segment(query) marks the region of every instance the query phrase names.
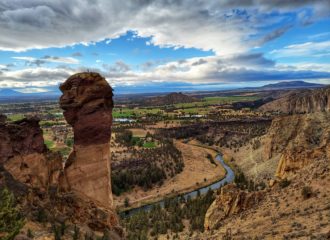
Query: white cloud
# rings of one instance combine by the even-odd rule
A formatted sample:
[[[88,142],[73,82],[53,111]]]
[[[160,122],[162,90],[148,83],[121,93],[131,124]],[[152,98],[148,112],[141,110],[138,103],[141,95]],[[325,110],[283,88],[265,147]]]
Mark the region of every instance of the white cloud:
[[[16,88],[31,87],[40,87],[55,86],[62,82],[76,71],[69,68],[50,68],[36,67],[34,68],[28,68],[20,70],[11,71],[5,72],[0,76],[0,87],[12,87]]]
[[[244,52],[253,47],[255,41],[250,41],[249,36],[258,33],[257,27],[261,24],[258,17],[267,12],[272,12],[274,8],[281,12],[302,11],[307,7],[313,10],[314,14],[308,18],[328,14],[330,7],[329,1],[319,0],[286,1],[238,0],[233,1],[223,0],[197,1],[127,0],[123,1],[109,0],[55,0],[51,1],[41,0],[22,1],[18,0],[3,0],[0,9],[0,49],[5,50],[23,51],[27,49],[72,45],[78,43],[89,44],[99,40],[115,38],[129,30],[135,30],[139,36],[152,37],[150,43],[162,46],[193,47],[205,50],[212,50],[221,55]],[[286,30],[280,29],[265,37],[261,37],[262,42],[278,37]],[[273,19],[264,19],[262,23],[264,27],[282,20],[274,15]],[[240,11],[243,7],[247,11]]]
[[[39,66],[47,62],[55,63],[74,64],[79,64],[80,61],[78,59],[71,57],[63,57],[49,56],[47,55],[41,58],[36,58],[27,56],[19,57],[11,57],[14,59],[26,61],[27,65],[37,65]]]
[[[330,52],[330,41],[323,41],[321,42],[305,42],[305,43],[289,45],[281,49],[276,49],[270,52],[273,56],[278,57],[283,57],[281,58],[288,57],[298,57],[302,56],[307,57],[318,57],[329,56]]]
[[[141,85],[152,82],[183,82],[192,84],[221,83],[239,83],[246,82],[290,80],[297,79],[313,80],[322,79],[325,81],[330,81],[330,75],[329,66],[325,64],[298,64],[291,66],[278,64],[266,59],[260,54],[246,54],[241,56],[237,55],[228,56],[224,58],[218,56],[200,57],[187,59],[183,61],[174,61],[159,65],[140,71],[136,71],[123,61],[119,61],[112,65],[105,65],[101,68],[88,68],[89,71],[96,71],[100,73],[114,86],[124,86]],[[37,67],[5,72],[0,75],[0,87],[10,86],[20,88],[24,87],[31,88],[40,88],[50,86],[56,86],[64,81],[71,75],[76,72],[87,71],[86,67],[71,68],[66,66],[54,68]]]

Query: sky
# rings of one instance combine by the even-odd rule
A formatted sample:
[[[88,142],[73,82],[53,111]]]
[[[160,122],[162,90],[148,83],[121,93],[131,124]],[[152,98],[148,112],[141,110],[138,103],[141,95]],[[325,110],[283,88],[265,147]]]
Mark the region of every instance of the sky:
[[[275,82],[300,80],[317,83],[330,84],[330,0],[274,0],[270,1],[258,0],[131,0],[120,1],[110,0],[0,0],[0,89],[9,88],[28,93],[53,91],[72,74],[83,71],[95,71],[101,73],[118,93],[159,92],[207,90],[216,90],[260,86]]]

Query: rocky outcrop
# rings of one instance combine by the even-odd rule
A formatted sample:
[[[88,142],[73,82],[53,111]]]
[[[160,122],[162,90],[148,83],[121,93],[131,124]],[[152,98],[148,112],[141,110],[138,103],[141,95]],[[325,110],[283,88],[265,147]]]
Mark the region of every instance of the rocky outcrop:
[[[279,164],[277,168],[275,176],[280,178],[284,178],[289,177],[313,162],[314,161],[318,161],[322,159],[326,158],[330,159],[330,154],[326,151],[330,152],[330,145],[326,146],[313,148],[306,148],[302,146],[298,146],[290,148],[283,153],[280,159]]]
[[[320,112],[318,113],[286,116],[274,119],[267,135],[265,135],[264,150],[264,157],[265,155],[267,160],[276,155],[280,155],[280,159],[275,176],[282,178],[288,177],[312,162],[327,157],[329,158],[328,153],[330,146],[330,113],[324,112]]]
[[[320,111],[324,111],[329,112],[330,110],[330,86],[325,88],[310,90],[294,91],[282,97],[271,102],[267,103],[263,105],[259,108],[261,111],[265,111],[287,113],[291,114],[294,113],[311,113]]]
[[[83,195],[107,208],[111,208],[112,204],[112,196],[110,178],[110,144],[112,117],[112,109],[113,105],[112,98],[113,94],[112,89],[104,78],[97,73],[91,73],[79,73],[72,76],[65,81],[60,87],[63,94],[60,99],[60,105],[64,112],[65,119],[73,127],[74,135],[74,143],[73,150],[68,159],[65,166],[63,179],[61,184],[63,189],[67,190],[72,190]]]
[[[39,126],[39,120],[35,118],[31,118],[11,123],[0,123],[0,165],[2,165],[6,171],[10,173],[14,179],[30,187],[46,189],[50,186],[57,184],[58,177],[62,169],[62,160],[60,154],[49,152],[44,144],[44,141],[42,131]]]
[[[239,189],[233,184],[229,184],[222,188],[220,194],[216,198],[216,199],[211,205],[207,211],[205,218],[204,225],[206,230],[216,229],[220,227],[223,220],[229,217],[247,210],[252,208],[255,206],[263,199],[264,193],[260,191],[258,192],[246,192]]]

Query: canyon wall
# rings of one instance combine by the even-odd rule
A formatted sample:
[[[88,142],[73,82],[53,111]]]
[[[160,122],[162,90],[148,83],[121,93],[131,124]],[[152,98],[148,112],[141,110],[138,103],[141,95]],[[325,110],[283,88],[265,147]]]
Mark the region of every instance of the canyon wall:
[[[67,190],[71,190],[81,194],[98,203],[105,207],[112,207],[112,197],[110,177],[110,144],[112,117],[112,110],[113,106],[112,97],[113,96],[112,89],[105,79],[97,73],[87,73],[79,73],[72,76],[65,81],[60,87],[63,94],[60,99],[60,105],[64,112],[64,116],[68,123],[73,127],[74,135],[74,143],[73,150],[66,163],[64,171],[64,176],[61,182],[62,187]]]
[[[275,176],[282,178],[288,177],[312,162],[324,158],[330,158],[329,152],[330,150],[330,113],[326,112],[316,112],[316,113],[292,115],[290,116],[285,116],[274,119],[268,133],[264,136],[265,140],[263,144],[263,152],[266,157],[266,160],[276,155],[280,155],[279,163],[275,173]]]
[[[272,159],[277,159],[276,165],[271,168],[272,174],[280,182],[284,179],[289,179],[288,183],[295,182],[290,191],[295,191],[306,184],[306,179],[317,182],[327,176],[330,157],[330,107],[329,102],[330,98],[330,88],[326,88],[308,91],[304,91],[304,94],[298,91],[278,100],[272,102],[262,109],[265,110],[278,111],[286,113],[300,113],[289,115],[276,117],[273,121],[267,133],[260,138],[260,145],[257,149],[251,147],[254,159],[263,159],[258,164],[266,163]],[[258,212],[263,216],[267,216],[270,208],[275,198],[274,196],[286,198],[288,194],[282,195],[284,187],[279,184],[270,184],[270,188],[265,191],[246,192],[237,188],[232,183],[222,188],[216,199],[211,205],[206,213],[204,226],[206,230],[219,229],[223,232],[226,228],[231,230],[237,221],[236,213],[240,218],[245,217],[245,222],[253,222],[258,223],[253,227],[265,224],[252,217]],[[240,227],[237,227],[236,234],[239,235]],[[293,202],[297,202],[297,197],[293,197]],[[249,229],[249,234],[253,235],[253,230]],[[260,229],[263,235],[264,229]],[[279,207],[275,204],[275,209]],[[255,167],[251,164],[250,168]],[[274,183],[274,179],[270,182]]]

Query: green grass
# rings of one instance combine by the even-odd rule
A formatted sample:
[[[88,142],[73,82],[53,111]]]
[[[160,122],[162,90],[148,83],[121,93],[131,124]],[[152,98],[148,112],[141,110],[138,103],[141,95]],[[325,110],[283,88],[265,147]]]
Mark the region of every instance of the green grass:
[[[65,148],[59,148],[55,150],[59,151],[62,156],[68,156],[70,154],[71,150],[71,148],[67,147],[63,147]]]
[[[156,147],[156,143],[154,142],[145,142],[143,145],[143,147],[148,148],[155,148]]]
[[[15,121],[22,120],[25,116],[22,114],[14,114],[7,116],[10,122],[11,121]]]
[[[126,108],[114,108],[113,111],[113,117],[116,118],[124,118],[139,117],[144,116],[147,114],[163,114],[163,111],[159,108],[138,108],[134,109]]]
[[[230,96],[228,97],[207,97],[203,98],[203,102],[204,101],[209,104],[221,104],[228,103],[241,102],[252,101],[256,100],[261,97],[253,96]]]
[[[205,97],[199,102],[185,103],[175,104],[174,106],[177,108],[185,109],[188,108],[192,108],[197,109],[201,107],[206,107],[210,105],[223,104],[238,102],[240,102],[253,101],[258,99],[261,97],[255,96],[235,96],[221,97],[215,96],[217,97]]]
[[[46,145],[48,149],[50,149],[54,147],[54,142],[50,140],[45,140],[45,145]]]

